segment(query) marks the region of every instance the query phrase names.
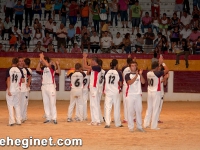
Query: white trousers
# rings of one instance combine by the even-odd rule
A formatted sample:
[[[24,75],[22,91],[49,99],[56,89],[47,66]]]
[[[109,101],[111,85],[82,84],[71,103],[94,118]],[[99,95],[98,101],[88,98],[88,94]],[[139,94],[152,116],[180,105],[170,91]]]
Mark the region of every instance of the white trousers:
[[[130,129],[134,129],[134,123],[133,119],[135,118],[134,115],[136,115],[136,121],[137,127],[138,129],[142,129],[142,98],[141,94],[135,94],[133,95],[128,95],[126,98],[127,105],[128,107],[127,106],[128,116],[128,128]]]
[[[118,94],[115,93],[111,95],[106,94],[105,99],[105,119],[106,125],[110,126],[111,121],[111,117],[112,103],[114,106],[114,118],[115,126],[117,127],[121,125],[120,114],[120,94],[116,93]]]
[[[11,92],[12,96],[9,96],[7,90],[6,92],[6,98],[7,104],[9,115],[9,124],[13,124],[15,123],[15,119],[16,117],[16,121],[19,125],[21,123],[21,119],[20,104],[20,92],[12,93]],[[15,109],[15,114],[14,112]]]
[[[41,88],[42,92],[43,102],[45,114],[47,120],[56,120],[57,118],[56,100],[56,90],[54,85],[53,84],[49,84],[47,85],[43,85]]]
[[[124,120],[127,121],[128,119],[127,105],[126,98],[126,93],[127,85],[123,85],[123,94],[122,92],[123,96],[123,100],[124,112]]]
[[[89,98],[89,93],[88,89],[83,89],[83,95],[82,93],[83,97],[83,118],[84,120],[87,119],[87,102]]]
[[[160,119],[160,114],[162,109],[163,103],[163,97],[165,96],[161,96],[160,102],[159,109],[158,121],[160,120],[159,117]]]
[[[103,118],[101,108],[101,101],[102,95],[102,91],[99,91],[98,96],[98,105],[99,109],[98,107],[99,111],[99,118],[101,122],[103,122]]]
[[[25,92],[20,92],[20,104],[21,116],[22,120],[27,120],[27,111],[29,96],[29,91]]]
[[[99,114],[100,113],[99,110],[98,94],[98,90],[97,88],[94,88],[90,89],[90,106],[91,118],[91,122],[98,123],[100,123],[100,119]]]
[[[148,91],[147,102],[147,106],[146,115],[144,121],[144,127],[146,127],[150,125],[150,121],[151,123],[151,129],[156,129],[158,124],[159,108],[160,103],[161,93],[160,91],[153,91],[155,92]]]
[[[71,89],[70,94],[70,104],[68,108],[68,118],[72,118],[73,111],[74,109],[75,104],[76,106],[76,117],[80,119],[82,122],[83,118],[83,93],[82,89]]]

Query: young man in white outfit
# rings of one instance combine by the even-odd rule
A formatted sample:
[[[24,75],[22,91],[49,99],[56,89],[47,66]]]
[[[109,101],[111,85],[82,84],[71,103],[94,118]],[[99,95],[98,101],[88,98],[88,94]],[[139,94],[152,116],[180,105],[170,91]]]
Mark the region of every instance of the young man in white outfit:
[[[50,64],[50,60],[48,57],[44,57],[44,54],[42,53],[40,53],[40,60],[37,66],[36,71],[41,71],[42,75],[42,88],[41,86],[43,100],[45,115],[46,121],[43,122],[46,123],[50,123],[52,120],[54,124],[57,124],[57,116],[56,101],[56,97],[55,80],[55,73],[59,73],[60,71],[60,69],[58,61],[56,61],[57,67],[58,65],[58,70],[55,69],[55,66]],[[41,63],[44,66],[42,67],[41,68]]]
[[[30,88],[30,83],[29,78],[31,75],[28,69],[24,67],[24,58],[17,58],[19,59],[18,66],[22,71],[24,75],[24,78],[25,82],[20,84],[21,91],[20,92],[20,105],[21,115],[22,123],[24,123],[27,119],[27,113],[28,97],[28,92]]]
[[[77,105],[76,108],[76,121],[83,121],[83,111],[84,113],[83,106],[83,92],[84,82],[83,84],[84,77],[87,75],[83,72],[82,71],[82,65],[80,63],[76,63],[75,66],[75,71],[72,75],[71,73],[71,83],[70,100],[70,104],[68,110],[68,117],[67,122],[71,122],[72,121],[72,117],[73,111],[75,104]]]
[[[99,86],[99,82],[98,82],[100,78],[101,72],[101,68],[98,64],[98,58],[95,57],[91,59],[91,62],[89,67],[87,64],[87,58],[88,54],[84,53],[83,54],[83,69],[87,69],[90,73],[91,71],[90,78],[90,86],[89,84],[90,92],[90,103],[91,119],[91,123],[87,124],[90,125],[100,125],[99,109],[98,96]]]
[[[163,71],[160,71],[159,67],[159,63],[156,61],[152,62],[152,70],[147,73],[148,85],[148,91],[147,102],[147,106],[146,115],[144,121],[144,128],[150,127],[149,126],[151,122],[151,129],[157,130],[160,129],[156,126],[158,125],[159,107],[161,98],[161,88],[160,84],[161,82],[160,77],[168,73],[168,68],[164,62],[163,64],[163,59],[164,58],[160,57],[159,62],[163,65],[164,69]]]
[[[15,120],[16,118],[16,123],[17,125],[21,125],[21,120],[20,103],[20,84],[23,83],[24,83],[24,76],[22,70],[17,67],[18,61],[19,61],[18,58],[13,58],[12,61],[12,67],[7,70],[6,75],[6,82],[7,86],[6,95],[6,99],[8,108],[9,116],[9,126],[13,126],[15,124]],[[15,114],[14,112],[15,109]]]
[[[141,84],[145,84],[145,80],[142,74],[143,70],[138,70],[137,67],[137,63],[135,62],[131,62],[130,65],[130,73],[126,74],[125,78],[126,84],[127,82],[126,96],[126,100],[128,116],[128,127],[130,132],[132,132],[134,131],[134,127],[133,114],[136,114],[136,119],[137,127],[138,131],[143,132],[145,131],[142,128],[142,93]]]
[[[106,123],[105,128],[110,128],[111,119],[111,115],[112,105],[114,105],[114,118],[115,126],[118,127],[123,127],[122,123],[121,125],[120,114],[120,95],[122,84],[123,78],[121,72],[117,71],[118,63],[119,62],[115,59],[114,58],[110,64],[111,69],[109,70],[105,73],[105,85],[104,89],[105,97],[105,121]]]

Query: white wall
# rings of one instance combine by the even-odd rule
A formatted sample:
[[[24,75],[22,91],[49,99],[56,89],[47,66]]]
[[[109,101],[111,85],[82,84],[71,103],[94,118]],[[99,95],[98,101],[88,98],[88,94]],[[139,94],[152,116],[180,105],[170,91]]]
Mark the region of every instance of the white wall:
[[[165,94],[164,100],[167,101],[200,101],[200,93],[195,94],[191,93],[173,93],[173,84],[174,72],[172,71],[170,71],[170,77],[168,81],[168,92],[166,93]],[[65,72],[63,69],[59,78],[60,81],[59,86],[59,91],[57,93],[57,100],[69,100],[69,96],[70,92],[64,90],[65,85],[65,81],[62,80],[65,79]],[[30,100],[42,100],[42,98],[41,91],[31,91],[30,94]],[[5,100],[5,91],[1,91],[0,94],[0,100]],[[145,91],[143,94],[143,101],[146,101],[147,97],[147,93]],[[104,100],[104,97],[103,98]]]

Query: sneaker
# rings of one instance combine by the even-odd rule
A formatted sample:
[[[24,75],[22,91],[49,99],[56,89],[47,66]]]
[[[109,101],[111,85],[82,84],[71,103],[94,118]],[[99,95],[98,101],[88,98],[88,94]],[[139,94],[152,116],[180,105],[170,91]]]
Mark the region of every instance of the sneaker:
[[[20,122],[25,123],[26,120],[23,120]]]
[[[97,126],[100,126],[101,124],[102,123],[97,123]]]
[[[109,127],[111,126],[107,125],[103,128],[111,128]]]
[[[144,126],[144,128],[149,128],[149,126]]]
[[[67,118],[67,122],[72,122],[73,120],[71,118]]]
[[[21,125],[21,123],[16,123],[16,125]]]
[[[52,121],[49,120],[47,120],[42,123],[50,123]]]
[[[120,127],[125,127],[123,125],[119,125],[121,126],[117,126]]]
[[[14,126],[14,124],[9,124],[6,126]]]
[[[52,121],[54,122],[52,123],[57,124],[57,121],[55,120]]]
[[[134,129],[129,129],[130,132],[134,132]]]
[[[159,120],[158,123],[162,123],[164,122]]]
[[[96,126],[98,124],[95,122],[91,122],[86,125],[89,125]]]
[[[160,128],[150,128],[153,130],[160,130]]]
[[[139,129],[140,128],[136,129],[140,132],[145,132],[145,130],[141,129],[143,128]]]
[[[127,121],[125,120],[123,120],[122,123],[127,123]]]

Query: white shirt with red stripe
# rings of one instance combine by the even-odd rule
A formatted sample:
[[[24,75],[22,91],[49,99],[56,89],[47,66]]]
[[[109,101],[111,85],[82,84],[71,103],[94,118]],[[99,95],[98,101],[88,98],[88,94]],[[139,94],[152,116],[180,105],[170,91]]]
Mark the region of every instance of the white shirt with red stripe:
[[[89,88],[90,75],[86,74],[89,73],[87,71],[83,71],[86,75],[83,80],[83,88],[84,90],[88,90]]]
[[[49,67],[44,67],[42,70],[42,85],[55,84],[55,70],[53,66]]]
[[[100,87],[99,86],[99,81],[101,74],[101,67],[99,66],[92,66],[92,68],[90,78],[90,90],[96,88]]]
[[[132,85],[127,84],[126,93],[126,97],[129,95],[142,94],[141,84],[140,75],[138,75],[134,83],[130,84]],[[134,73],[128,73],[127,75],[126,73],[125,80],[127,82],[135,77],[137,75]]]
[[[21,69],[17,67],[12,67],[8,69],[6,74],[6,78],[10,77],[10,87],[9,91],[12,93],[16,92],[20,92],[21,88],[20,87],[21,83],[21,79],[25,77],[24,76],[23,73]]]
[[[161,91],[161,81],[160,77],[164,75],[164,71],[150,71],[147,73],[148,87],[148,91]]]
[[[119,93],[120,91],[120,87],[119,82],[122,82],[123,80],[123,78],[121,72],[117,71],[118,70],[110,69],[112,70],[108,70],[105,74],[105,79],[104,83],[105,81],[104,93],[109,95],[110,93],[110,95]]]
[[[86,75],[84,72],[76,71],[71,75],[71,88],[74,89],[83,89],[84,84],[83,83],[84,78]]]
[[[104,78],[105,74],[105,70],[101,69],[100,77],[99,82],[99,91],[103,92]]]
[[[123,86],[127,86],[127,84],[125,78],[126,74],[130,73],[131,72],[130,67],[126,66],[128,67],[124,67],[122,70],[124,82],[123,80]]]

